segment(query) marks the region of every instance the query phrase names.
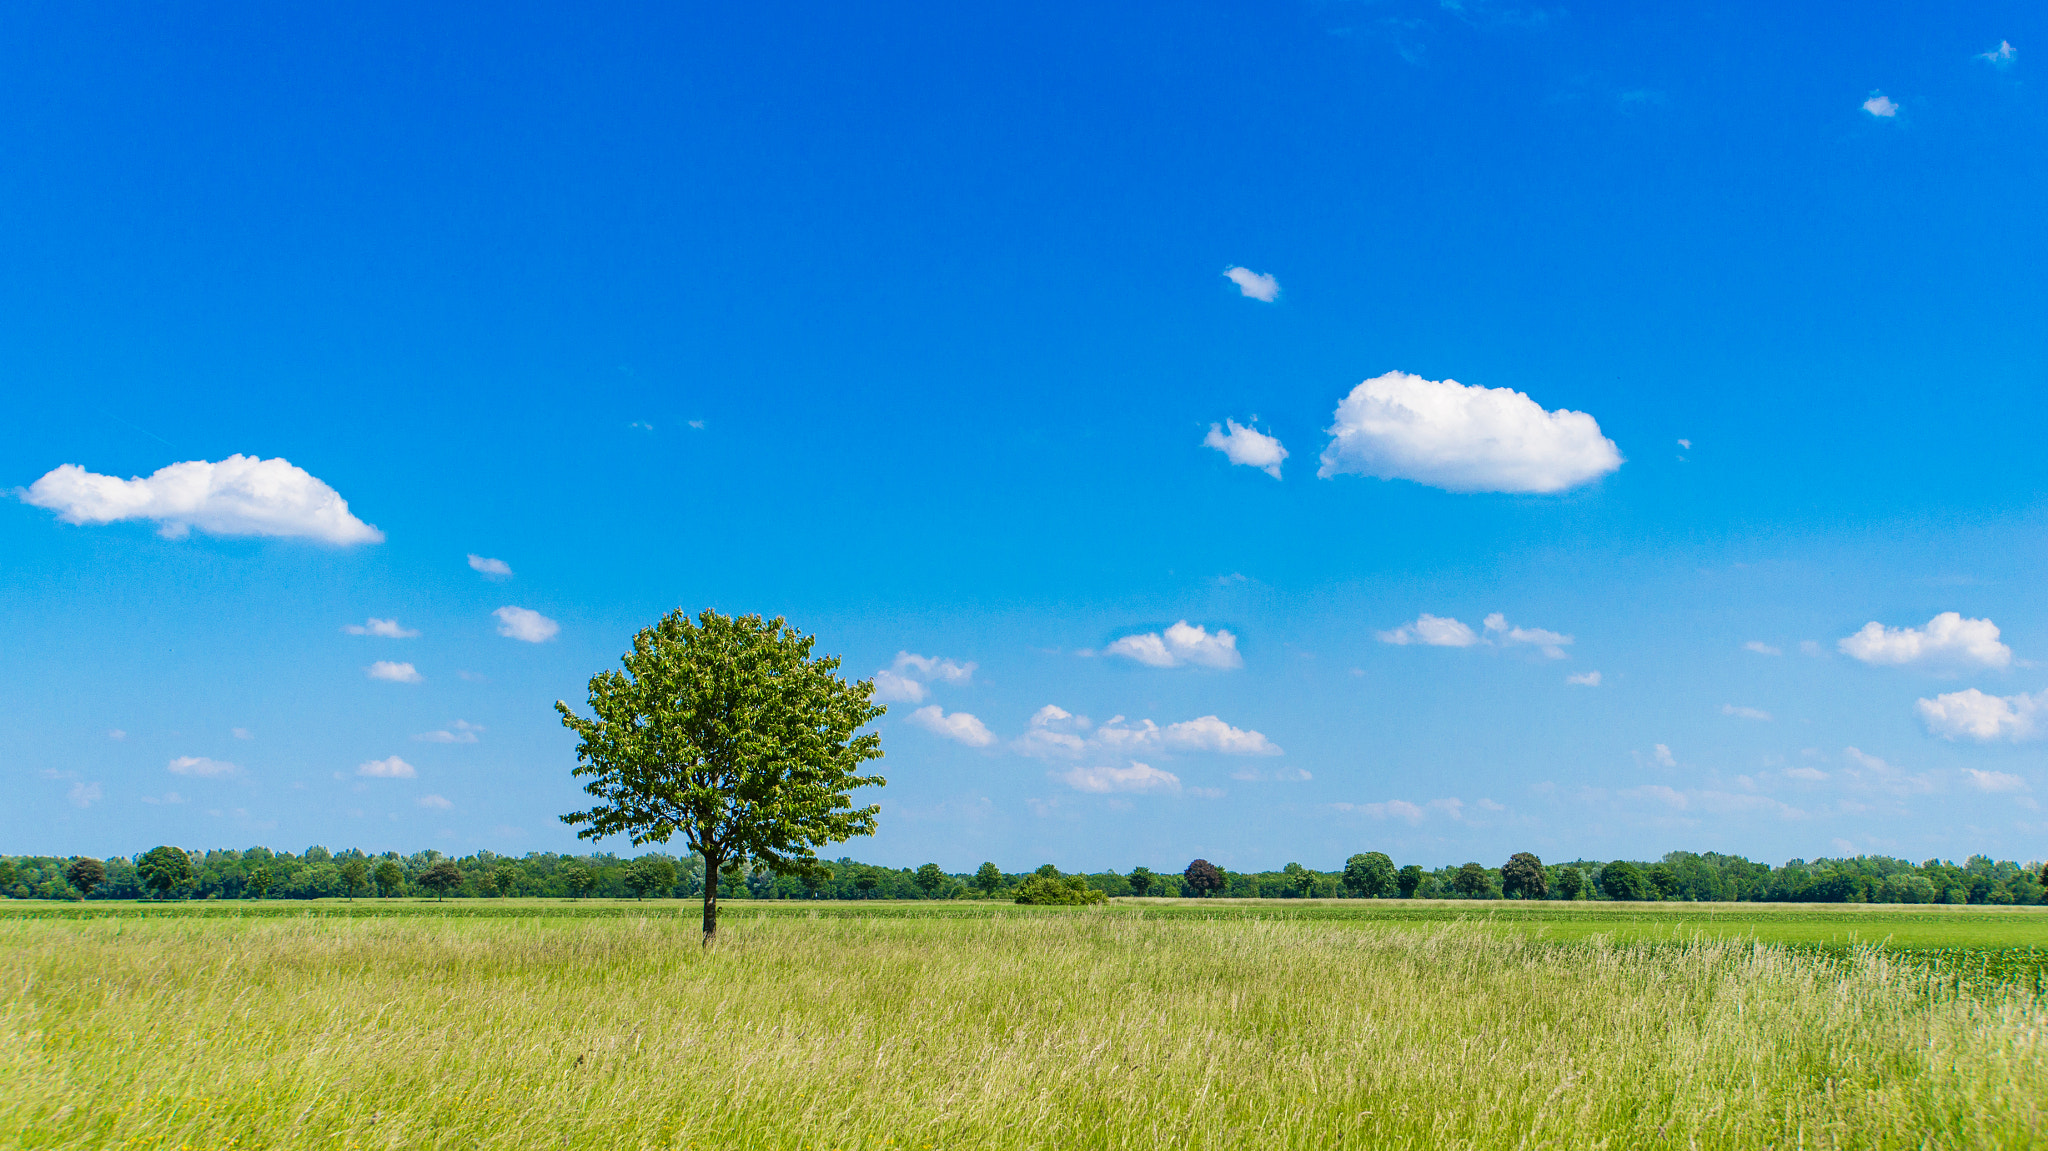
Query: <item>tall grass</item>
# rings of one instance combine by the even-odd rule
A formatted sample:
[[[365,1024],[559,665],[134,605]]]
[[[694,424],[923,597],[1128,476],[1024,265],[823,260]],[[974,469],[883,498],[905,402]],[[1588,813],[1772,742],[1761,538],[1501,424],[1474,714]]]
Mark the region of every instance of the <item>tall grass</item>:
[[[25,1147],[650,1148],[1155,1148],[2021,1147],[2048,1144],[2048,1009],[2019,988],[1955,988],[1873,950],[1830,961],[1755,943],[1559,944],[1464,924],[1421,929],[1307,921],[1209,922],[1089,914],[961,919],[739,918],[710,952],[699,949],[692,916],[628,918],[0,920],[0,1145]]]

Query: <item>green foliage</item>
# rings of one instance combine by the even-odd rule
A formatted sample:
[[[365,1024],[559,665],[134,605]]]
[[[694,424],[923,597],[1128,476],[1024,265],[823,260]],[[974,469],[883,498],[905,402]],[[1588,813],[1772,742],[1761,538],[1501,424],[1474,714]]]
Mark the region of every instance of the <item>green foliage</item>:
[[[626,886],[638,900],[649,893],[665,895],[671,892],[676,884],[676,867],[672,860],[656,855],[649,855],[630,863],[624,868],[623,877]]]
[[[1397,874],[1396,881],[1401,899],[1413,898],[1427,875],[1419,865],[1410,864],[1402,867]]]
[[[352,900],[356,892],[369,887],[370,869],[366,860],[359,857],[350,859],[343,863],[339,870],[343,884]]]
[[[245,889],[253,895],[256,900],[262,900],[273,881],[272,871],[267,865],[259,865],[248,871],[245,882]]]
[[[405,885],[405,873],[403,868],[396,860],[386,859],[378,864],[373,873],[373,878],[380,894],[388,899],[403,892]]]
[[[64,871],[64,879],[84,898],[90,898],[94,889],[104,881],[106,872],[103,862],[91,857],[76,857]]]
[[[161,899],[167,897],[169,892],[185,884],[192,877],[192,866],[189,856],[182,849],[166,845],[151,849],[136,861],[136,866],[144,887]]]
[[[1143,865],[1134,868],[1127,877],[1127,881],[1134,895],[1141,897],[1147,896],[1155,886],[1161,886],[1161,878]]]
[[[849,790],[884,784],[882,777],[855,774],[861,763],[882,756],[878,734],[855,734],[886,710],[872,703],[870,681],[846,682],[837,675],[837,657],[813,657],[814,637],[800,635],[783,620],[702,612],[695,621],[678,609],[637,634],[620,671],[599,672],[589,683],[589,720],[557,701],[561,722],[580,736],[575,773],[598,804],[562,817],[585,839],[626,834],[635,845],[666,842],[676,834],[705,859],[707,875],[714,876],[729,864],[751,863],[781,876],[820,875],[815,846],[873,833],[878,807],[853,808]],[[711,880],[704,885],[704,936],[715,935],[718,882]]]
[[[439,898],[444,899],[449,891],[459,888],[464,884],[465,878],[461,869],[452,860],[438,860],[430,865],[420,873],[417,881],[419,885],[435,892]]]
[[[992,896],[1002,885],[1003,875],[993,862],[984,862],[976,871],[970,883],[972,887],[986,895]]]
[[[1628,861],[1616,861],[1609,864],[1602,870],[1599,881],[1602,891],[1612,899],[1623,901],[1640,901],[1654,898],[1656,893],[1641,870]]]
[[[1047,865],[1018,886],[1014,900],[1017,904],[1078,906],[1105,903],[1107,897],[1087,884],[1084,877],[1079,875],[1061,876],[1055,868],[1050,876],[1045,873]]]
[[[1193,889],[1197,896],[1209,896],[1226,887],[1226,881],[1221,870],[1204,859],[1197,858],[1190,863],[1183,872],[1183,877],[1188,886]]]
[[[1571,866],[1557,868],[1556,888],[1565,900],[1578,900],[1590,887],[1585,874],[1581,869]]]
[[[1501,886],[1503,894],[1508,898],[1529,899],[1543,899],[1548,897],[1548,878],[1541,860],[1532,853],[1520,852],[1512,855],[1501,871]]]
[[[1397,874],[1391,857],[1376,851],[1352,855],[1346,862],[1342,876],[1343,887],[1357,898],[1383,898],[1394,893],[1397,887]]]
[[[918,868],[915,874],[915,883],[928,897],[935,896],[946,881],[946,876],[936,863],[928,862]]]
[[[1492,891],[1493,878],[1488,869],[1476,862],[1468,862],[1460,867],[1454,875],[1452,881],[1453,890],[1467,898],[1481,898]]]

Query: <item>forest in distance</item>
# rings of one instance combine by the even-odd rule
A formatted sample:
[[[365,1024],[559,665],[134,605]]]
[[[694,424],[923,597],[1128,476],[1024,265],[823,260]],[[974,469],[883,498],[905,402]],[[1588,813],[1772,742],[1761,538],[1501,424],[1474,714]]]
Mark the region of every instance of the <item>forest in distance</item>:
[[[931,862],[916,868],[891,868],[842,858],[825,863],[827,875],[809,880],[760,871],[720,876],[720,899],[819,900],[991,899],[1030,903],[1086,903],[1114,897],[1525,899],[1645,901],[2031,905],[2044,903],[2044,865],[1971,856],[1961,864],[1934,859],[1919,863],[1879,855],[1792,861],[1776,867],[1734,855],[1674,851],[1655,861],[1574,861],[1548,864],[1519,852],[1501,867],[1396,865],[1382,852],[1359,853],[1333,872],[1291,863],[1275,871],[1235,872],[1197,860],[1178,870],[1066,873],[1051,864],[1016,874],[986,862],[974,872],[948,872]],[[11,899],[70,900],[168,899],[209,900],[432,897],[437,898],[693,898],[705,891],[702,857],[648,853],[630,859],[609,853],[445,856],[436,851],[370,853],[313,846],[297,854],[266,849],[189,851],[164,845],[129,858],[0,856],[0,894]]]

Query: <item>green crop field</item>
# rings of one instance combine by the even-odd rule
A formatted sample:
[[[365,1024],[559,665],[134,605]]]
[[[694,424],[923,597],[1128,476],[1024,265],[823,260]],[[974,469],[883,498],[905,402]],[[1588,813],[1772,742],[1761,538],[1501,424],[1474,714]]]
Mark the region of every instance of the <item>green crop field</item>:
[[[10,905],[0,924],[0,1146],[32,1148],[891,1148],[2021,1147],[2048,1144],[2048,1001],[2035,980],[1957,977],[1922,952],[2039,950],[2048,922],[2040,910],[1172,901],[1057,910],[983,904],[732,904],[716,948],[699,948],[694,904],[367,900],[350,903]]]

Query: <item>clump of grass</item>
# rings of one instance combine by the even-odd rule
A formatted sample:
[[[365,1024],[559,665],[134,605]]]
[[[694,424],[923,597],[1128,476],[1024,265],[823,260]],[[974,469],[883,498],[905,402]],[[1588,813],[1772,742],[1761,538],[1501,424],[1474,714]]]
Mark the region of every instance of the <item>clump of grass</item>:
[[[1421,929],[1307,921],[1170,921],[1087,913],[953,919],[736,918],[706,952],[691,918],[0,920],[0,1145],[28,1147],[695,1148],[903,1148],[2018,1147],[2048,1142],[2048,1010],[2021,988],[1955,989],[1923,968],[1868,949],[1826,959],[1750,942],[1556,943],[1463,923]]]

